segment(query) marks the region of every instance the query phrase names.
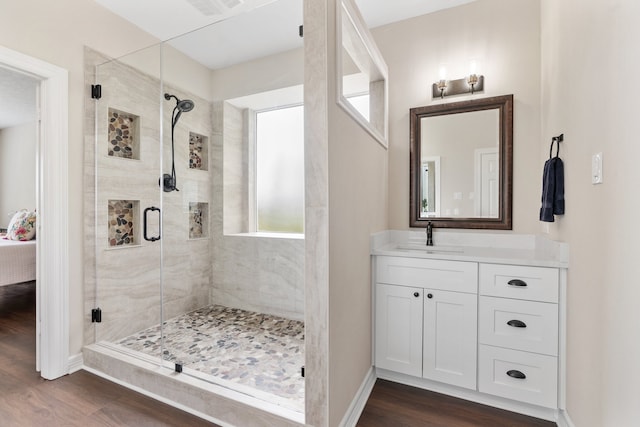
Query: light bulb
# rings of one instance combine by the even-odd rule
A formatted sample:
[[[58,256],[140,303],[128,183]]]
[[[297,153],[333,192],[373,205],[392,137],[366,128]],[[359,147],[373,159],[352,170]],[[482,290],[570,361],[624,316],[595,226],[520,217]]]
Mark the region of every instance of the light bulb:
[[[477,74],[477,71],[478,65],[476,60],[472,60],[470,61],[469,70],[470,70],[469,74],[472,75]]]
[[[442,80],[446,80],[446,75],[447,73],[446,66],[442,65],[439,70],[439,79]]]

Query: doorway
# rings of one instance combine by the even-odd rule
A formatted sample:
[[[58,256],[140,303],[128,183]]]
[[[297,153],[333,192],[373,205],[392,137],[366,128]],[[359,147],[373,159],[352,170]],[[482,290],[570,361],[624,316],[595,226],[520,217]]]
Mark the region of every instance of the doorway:
[[[31,76],[39,82],[37,103],[38,115],[38,142],[36,150],[36,208],[39,213],[37,224],[38,242],[37,246],[36,337],[36,358],[42,377],[46,379],[54,379],[69,373],[69,336],[68,269],[69,265],[68,246],[68,222],[67,218],[68,202],[68,76],[67,70],[13,50],[0,46],[0,67]]]

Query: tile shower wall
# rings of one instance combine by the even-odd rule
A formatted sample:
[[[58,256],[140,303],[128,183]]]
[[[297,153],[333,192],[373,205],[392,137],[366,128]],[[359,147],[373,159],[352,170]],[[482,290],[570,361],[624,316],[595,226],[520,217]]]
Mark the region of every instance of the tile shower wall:
[[[242,137],[244,113],[226,103],[216,102],[214,106],[214,131],[211,141],[211,162],[213,174],[213,196],[211,208],[211,228],[214,244],[213,253],[214,277],[212,293],[212,301],[217,304],[277,315],[291,319],[304,320],[304,238],[276,238],[234,233],[246,232],[246,227],[238,217],[226,210],[238,209],[246,224],[246,207],[239,202],[229,204],[229,200],[245,199],[244,195],[247,187],[242,183],[250,181],[248,177],[246,138]]]
[[[210,204],[211,180],[209,171],[190,169],[190,131],[203,135],[211,135],[211,104],[203,99],[165,84],[163,90],[195,101],[195,110],[182,114],[175,131],[176,170],[180,192],[164,193],[161,207],[158,180],[161,171],[159,147],[160,133],[160,81],[122,62],[115,61],[98,67],[98,79],[102,87],[102,98],[96,103],[86,103],[85,128],[93,131],[96,116],[97,148],[94,144],[93,132],[85,136],[85,264],[85,312],[90,312],[97,294],[104,320],[96,327],[91,327],[90,319],[85,318],[85,343],[103,340],[112,341],[160,323],[160,242],[150,242],[142,239],[141,222],[143,209],[153,206],[162,208],[164,217],[162,240],[164,251],[163,285],[165,298],[163,307],[167,318],[208,305],[212,275],[210,239],[190,239],[190,203]],[[88,83],[94,83],[94,64],[106,62],[107,58],[87,48],[85,52],[85,77]],[[110,154],[125,151],[126,145],[113,144],[112,140],[129,135],[124,132],[131,131],[134,126],[137,142],[131,148],[131,159]],[[162,172],[170,172],[170,132],[164,131],[164,163]],[[159,228],[159,215],[152,211],[149,216],[149,235],[157,235]],[[163,99],[165,131],[171,119],[172,105]],[[97,149],[98,194],[95,201],[94,156]],[[133,217],[129,216],[129,201],[138,201],[133,204]],[[136,119],[118,121],[124,116]],[[93,221],[97,213],[97,226]],[[121,150],[112,150],[117,145]],[[202,223],[202,232],[207,229]]]
[[[300,321],[304,318],[304,240],[226,235],[223,231],[223,191],[230,191],[223,179],[223,114],[222,103],[211,104],[193,94],[187,94],[166,85],[164,90],[195,101],[195,109],[182,115],[175,131],[177,180],[179,192],[165,193],[163,243],[167,250],[164,255],[165,318],[170,318],[211,303],[283,316]],[[99,157],[98,206],[107,206],[109,200],[139,200],[141,213],[148,206],[160,206],[158,185],[159,157],[157,142],[159,138],[159,81],[122,63],[99,66],[100,82],[103,86],[103,98],[97,103],[89,103],[85,113],[85,129],[94,129],[94,108],[98,108],[98,116],[106,119],[98,123]],[[89,313],[95,302],[97,276],[100,305],[105,316],[97,329],[91,326],[89,317],[85,318],[85,344],[100,340],[112,341],[144,329],[160,322],[159,272],[160,244],[138,239],[138,246],[108,250],[108,212],[104,207],[98,210],[98,229],[94,223],[94,136],[92,131],[85,136],[85,273],[85,312]],[[109,107],[139,117],[139,161],[107,156]],[[207,170],[190,168],[192,134],[208,136],[206,162]],[[195,203],[207,203],[209,227],[205,227],[204,210],[202,233],[208,233],[208,237],[195,238],[199,231],[190,212]],[[104,62],[107,58],[87,48],[85,55],[87,87],[94,82],[94,64]],[[164,132],[164,173],[170,171],[170,132]],[[246,160],[242,160],[243,164],[229,183],[237,182],[247,173]],[[170,122],[171,108],[165,108],[164,125]],[[230,127],[242,133],[242,122],[233,122]],[[96,234],[101,246],[94,250]],[[159,224],[152,222],[150,229],[155,230]],[[235,138],[236,143],[242,143],[242,138]],[[238,151],[231,145],[227,150]]]

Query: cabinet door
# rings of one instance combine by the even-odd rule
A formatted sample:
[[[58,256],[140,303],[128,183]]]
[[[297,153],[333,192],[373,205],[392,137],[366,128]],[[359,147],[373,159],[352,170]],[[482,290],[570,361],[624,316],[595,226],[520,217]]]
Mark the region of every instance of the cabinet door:
[[[423,377],[429,379],[471,389],[476,389],[477,319],[477,295],[439,290],[424,289],[424,308]]]
[[[376,284],[375,363],[377,367],[415,376],[422,376],[422,329],[423,289],[381,284]]]

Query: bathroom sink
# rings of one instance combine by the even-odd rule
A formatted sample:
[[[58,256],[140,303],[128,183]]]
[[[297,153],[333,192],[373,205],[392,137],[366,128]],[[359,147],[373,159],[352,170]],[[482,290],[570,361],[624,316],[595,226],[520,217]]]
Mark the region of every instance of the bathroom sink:
[[[432,246],[409,244],[407,245],[399,245],[394,249],[405,251],[413,251],[423,253],[433,254],[437,254],[442,253],[442,254],[455,253],[463,253],[464,251],[463,247],[443,246]]]

